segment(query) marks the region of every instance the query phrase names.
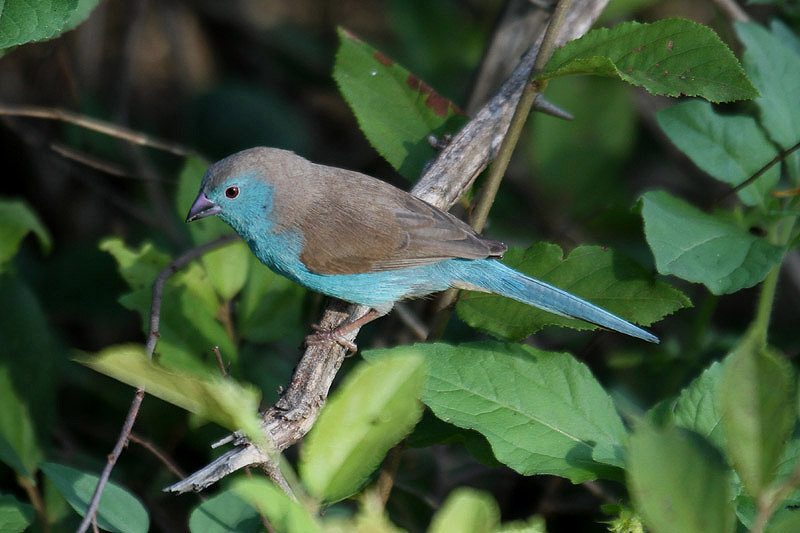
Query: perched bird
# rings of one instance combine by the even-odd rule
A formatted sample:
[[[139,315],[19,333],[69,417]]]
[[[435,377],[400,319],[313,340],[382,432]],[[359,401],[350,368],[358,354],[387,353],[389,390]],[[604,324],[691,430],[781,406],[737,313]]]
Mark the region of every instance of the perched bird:
[[[397,301],[426,295],[453,287],[499,294],[556,314],[580,319],[654,343],[660,342],[656,336],[576,296],[516,271],[497,261],[508,248],[503,243],[483,237],[461,220],[387,183],[356,172],[315,164],[289,151],[259,147],[234,154],[212,165],[203,178],[199,193],[186,218],[187,222],[217,214],[243,238],[260,261],[276,272],[309,289],[350,302],[372,307],[372,311],[357,321],[332,332],[319,332],[309,338],[313,342],[339,340],[338,334],[389,312]]]

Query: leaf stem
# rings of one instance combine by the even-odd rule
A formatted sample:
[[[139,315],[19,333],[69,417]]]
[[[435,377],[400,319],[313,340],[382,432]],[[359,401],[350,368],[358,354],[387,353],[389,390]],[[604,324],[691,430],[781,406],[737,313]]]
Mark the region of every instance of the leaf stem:
[[[767,344],[768,331],[781,265],[782,264],[778,264],[768,273],[761,286],[756,312],[752,325],[753,329],[758,332],[762,346]],[[790,240],[797,220],[797,217],[784,217],[783,219],[776,222],[771,229],[769,233],[771,242],[780,246],[786,246]]]

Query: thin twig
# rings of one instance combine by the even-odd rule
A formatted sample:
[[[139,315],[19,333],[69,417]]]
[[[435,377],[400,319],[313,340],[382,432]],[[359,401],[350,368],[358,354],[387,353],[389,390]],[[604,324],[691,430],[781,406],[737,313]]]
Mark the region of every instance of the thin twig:
[[[210,242],[186,251],[161,271],[154,281],[150,311],[149,331],[146,346],[146,351],[148,358],[152,357],[159,334],[160,312],[164,286],[169,277],[198,257],[209,251],[238,239],[236,235],[227,235]],[[102,494],[118,458],[129,440],[133,425],[140,408],[145,392],[143,388],[138,388],[136,391],[116,444],[108,458],[107,463],[100,477],[83,519],[76,531],[80,533],[86,532],[96,516]]]
[[[144,397],[144,389],[137,389],[127,415],[118,439],[112,451],[108,456],[106,465],[99,479],[95,490],[82,521],[76,531],[78,533],[82,533],[88,530],[96,516],[102,494],[117,460],[121,454],[122,450],[126,445],[136,417]]]
[[[213,352],[215,355],[222,376],[227,378],[228,374],[218,345],[213,347]]]
[[[738,22],[749,22],[751,19],[749,15],[737,4],[735,0],[712,0],[725,14],[731,21]]]
[[[61,121],[72,124],[130,142],[137,145],[146,146],[164,151],[183,157],[197,155],[195,151],[178,143],[167,141],[109,122],[96,119],[70,111],[58,108],[52,108],[33,106],[17,106],[0,104],[0,115],[38,118]]]
[[[144,448],[152,454],[163,464],[177,477],[181,479],[185,478],[185,473],[162,451],[154,444],[150,441],[132,432],[129,436],[129,440],[138,444]]]
[[[721,196],[714,204],[718,204],[731,195],[736,193],[754,182],[776,164],[787,158],[787,157],[800,148],[800,141],[791,147],[778,153],[775,157],[763,166],[750,177]]]

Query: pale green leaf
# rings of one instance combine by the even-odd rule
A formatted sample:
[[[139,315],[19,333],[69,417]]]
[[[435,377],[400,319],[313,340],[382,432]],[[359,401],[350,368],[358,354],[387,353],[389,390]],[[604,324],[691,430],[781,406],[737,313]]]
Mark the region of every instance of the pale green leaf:
[[[310,493],[326,502],[338,501],[353,494],[362,487],[392,447],[410,432],[421,416],[422,406],[418,399],[424,378],[424,359],[412,348],[402,347],[394,350],[392,354],[373,363],[363,363],[349,374],[346,380],[331,398],[308,435],[299,466],[299,472]]]
[[[231,492],[244,500],[264,514],[276,533],[313,533],[321,531],[320,527],[316,521],[301,505],[290,498],[272,483],[264,479],[238,479],[231,485]]]
[[[651,531],[683,533],[733,532],[735,528],[735,516],[733,508],[729,472],[719,453],[697,434],[681,428],[673,427],[658,429],[643,423],[632,435],[629,442],[628,467],[628,486],[637,509]]]
[[[120,345],[107,348],[96,355],[80,357],[77,361],[92,369],[135,387],[143,387],[147,392],[177,406],[215,422],[232,431],[241,430],[250,438],[259,441],[263,440],[260,429],[260,419],[257,414],[261,395],[254,387],[212,373],[204,376],[189,374],[155,364],[146,357],[143,347],[136,345]]]
[[[791,364],[780,355],[762,347],[759,333],[750,332],[728,358],[720,392],[724,416],[723,427],[727,438],[729,455],[737,472],[750,496],[757,498],[766,490],[777,474],[776,469],[797,418],[797,411],[794,401],[797,392],[795,374]]]
[[[434,517],[427,533],[447,533],[451,532],[468,533],[480,533],[489,532],[497,529],[500,522],[500,510],[497,503],[489,493],[467,488],[458,488],[450,494]]]
[[[78,0],[50,0],[46,1],[34,0],[4,0],[0,5],[0,49],[33,41],[38,41],[52,38],[64,31],[68,21],[78,5]]]

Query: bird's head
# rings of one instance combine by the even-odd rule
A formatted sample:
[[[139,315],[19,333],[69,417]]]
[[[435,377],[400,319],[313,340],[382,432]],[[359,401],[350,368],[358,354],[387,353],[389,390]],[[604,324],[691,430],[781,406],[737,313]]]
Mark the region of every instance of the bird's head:
[[[281,163],[287,158],[297,158],[290,152],[268,148],[253,148],[232,155],[212,165],[205,174],[197,197],[191,207],[185,221],[190,222],[213,215],[218,215],[238,232],[244,236],[246,229],[254,220],[269,217],[272,208],[274,180],[269,177],[280,173]]]

